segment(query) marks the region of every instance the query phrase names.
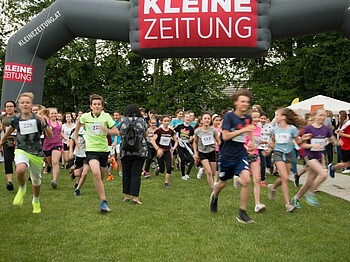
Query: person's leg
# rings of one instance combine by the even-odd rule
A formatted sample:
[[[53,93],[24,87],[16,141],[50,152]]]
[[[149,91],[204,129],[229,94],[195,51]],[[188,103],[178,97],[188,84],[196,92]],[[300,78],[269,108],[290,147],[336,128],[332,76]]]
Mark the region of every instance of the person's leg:
[[[260,203],[260,187],[261,189],[260,182],[260,170],[261,172],[260,162],[257,161],[250,164],[251,173],[253,178],[254,186],[254,195],[255,205],[261,204]]]
[[[61,151],[55,150],[53,150],[52,153],[51,160],[52,164],[52,168],[53,180],[56,184],[57,187],[57,184],[60,172],[59,165],[59,163],[61,155]]]
[[[289,194],[288,181],[289,170],[291,169],[291,163],[286,163],[282,161],[278,162],[276,162],[276,165],[278,170],[280,174],[281,183],[282,187],[282,194],[285,205],[288,205],[290,202]],[[276,188],[274,183],[274,189]]]
[[[93,175],[93,178],[96,190],[101,201],[105,201],[106,199],[106,197],[103,183],[101,177],[100,163],[99,160],[95,159],[90,159],[89,161],[89,165]]]
[[[10,146],[7,146],[7,143],[4,143],[3,146],[3,153],[4,161],[5,173],[7,181],[7,190],[11,191],[14,190],[13,181],[13,170],[14,152],[14,147]]]
[[[170,181],[172,170],[172,156],[171,152],[167,151],[168,152],[164,152],[164,160],[161,161],[163,165],[163,171],[164,169],[164,161],[166,165],[166,169],[165,181],[165,185],[168,186],[170,185]],[[160,163],[159,164],[160,166]]]
[[[260,171],[261,177],[261,181],[265,181],[266,177],[266,157],[261,153],[265,150],[259,149],[260,165]]]
[[[131,157],[129,156],[125,156],[122,158],[123,174],[123,179],[122,177],[123,185],[123,189],[124,199],[130,199],[130,195],[131,191],[130,192],[131,184],[131,178],[132,164]]]
[[[210,188],[213,189],[214,187],[214,182],[213,175],[214,175],[211,164],[208,159],[203,159],[201,162],[202,165],[206,173],[207,177],[207,181]]]
[[[313,166],[309,165],[314,171],[317,175],[316,179],[314,180],[313,184],[311,184],[309,191],[313,193],[314,192],[318,189],[321,184],[327,179],[328,175],[328,171],[321,163],[317,161],[318,162],[312,163],[312,165]]]
[[[330,143],[326,146],[327,158],[328,164],[333,163],[333,145],[334,144]]]
[[[242,186],[240,194],[240,209],[246,211],[249,198],[250,179],[250,172],[247,170],[242,170],[240,174],[240,182]]]
[[[84,164],[83,166],[84,167],[80,169],[82,170],[81,173],[80,177],[77,188],[78,189],[80,190],[85,182],[87,177],[88,172],[90,168],[88,164]]]
[[[26,192],[26,187],[25,172],[29,162],[22,162],[16,161],[16,173],[17,179],[19,186],[17,193],[13,201],[13,205],[22,205],[23,203]]]
[[[186,163],[189,163],[187,170],[186,175],[189,176],[192,169],[194,165],[194,159],[192,155],[191,156],[190,152],[185,149],[184,153],[186,161],[188,162]]]
[[[131,178],[131,182],[130,193],[133,197],[133,201],[138,204],[140,204],[139,196],[141,181],[141,174],[143,165],[146,159],[138,157],[134,157],[132,161]]]
[[[309,166],[309,170],[307,178],[304,184],[303,185],[300,189],[295,196],[296,199],[300,199],[310,188],[314,182],[317,176],[317,174],[316,170],[314,170],[315,165],[312,165],[316,163],[309,163],[313,161],[314,160],[312,160],[307,163],[311,164]],[[317,161],[316,159],[315,161]]]
[[[181,161],[180,160],[181,164],[180,162],[181,173],[183,178],[185,177],[185,172],[186,162],[184,150],[186,150],[179,146],[177,149],[178,153],[179,156]]]

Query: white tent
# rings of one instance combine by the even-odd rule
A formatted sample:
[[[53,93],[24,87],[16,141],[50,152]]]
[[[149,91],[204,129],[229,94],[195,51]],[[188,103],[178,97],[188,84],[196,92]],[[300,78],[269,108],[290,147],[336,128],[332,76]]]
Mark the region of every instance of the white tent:
[[[337,114],[342,110],[346,111],[348,113],[350,109],[350,103],[335,99],[325,96],[321,95],[317,95],[309,99],[304,100],[295,104],[287,107],[291,109],[292,109],[296,112],[301,115],[308,113],[313,109],[317,107],[321,107],[327,110],[329,110],[333,112],[333,114]]]

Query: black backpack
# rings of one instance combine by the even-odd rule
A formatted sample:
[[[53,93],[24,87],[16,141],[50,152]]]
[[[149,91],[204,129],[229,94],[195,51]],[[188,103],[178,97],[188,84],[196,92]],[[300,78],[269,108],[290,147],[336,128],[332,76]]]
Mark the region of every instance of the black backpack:
[[[128,120],[129,124],[125,131],[125,134],[122,138],[121,144],[122,150],[130,152],[138,152],[140,148],[141,144],[140,138],[136,127],[136,118],[134,117],[130,122],[128,118]]]

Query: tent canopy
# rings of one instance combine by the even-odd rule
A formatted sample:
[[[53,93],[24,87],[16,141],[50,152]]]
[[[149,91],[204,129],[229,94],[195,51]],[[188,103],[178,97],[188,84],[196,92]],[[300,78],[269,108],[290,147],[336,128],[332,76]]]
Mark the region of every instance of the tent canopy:
[[[348,113],[350,109],[350,103],[325,96],[321,95],[317,95],[309,99],[304,100],[298,103],[292,105],[287,107],[298,113],[298,114],[303,115],[307,113],[310,113],[314,109],[318,107],[324,108],[325,110],[329,110],[333,112],[333,114],[337,114],[342,110],[346,111]]]

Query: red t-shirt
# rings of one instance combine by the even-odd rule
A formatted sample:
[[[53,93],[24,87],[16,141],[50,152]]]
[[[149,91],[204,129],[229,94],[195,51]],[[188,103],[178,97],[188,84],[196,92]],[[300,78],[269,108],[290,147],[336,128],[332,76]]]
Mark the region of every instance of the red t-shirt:
[[[350,138],[345,137],[341,137],[342,142],[343,140],[343,145],[341,147],[342,150],[350,150]],[[346,122],[341,129],[345,134],[350,135],[350,120]]]

